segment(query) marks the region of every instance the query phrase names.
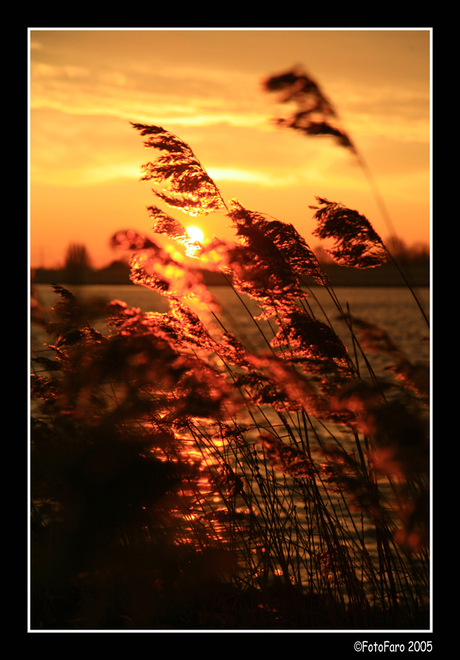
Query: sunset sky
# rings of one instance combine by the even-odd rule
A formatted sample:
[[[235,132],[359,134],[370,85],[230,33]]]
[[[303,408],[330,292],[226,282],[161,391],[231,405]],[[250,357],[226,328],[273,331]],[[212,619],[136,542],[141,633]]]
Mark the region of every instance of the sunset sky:
[[[110,249],[108,241],[117,230],[134,229],[153,237],[147,206],[160,203],[152,193],[152,184],[140,181],[140,166],[159,154],[144,149],[142,139],[129,122],[159,125],[187,141],[226,199],[237,197],[245,207],[293,224],[314,249],[320,242],[312,235],[315,225],[311,208],[317,195],[343,204],[364,214],[384,240],[390,231],[379,210],[367,180],[350,153],[327,138],[308,138],[274,126],[271,119],[282,111],[276,96],[263,92],[261,83],[266,76],[284,72],[295,65],[303,67],[335,105],[343,124],[370,167],[399,238],[410,244],[430,241],[430,115],[431,29],[311,29],[185,30],[30,29],[29,231],[31,267],[61,265],[69,242],[86,244],[95,267],[103,267],[121,255]],[[208,240],[214,235],[230,238],[229,219],[218,213],[190,223],[185,214],[164,208],[184,224],[198,224]]]

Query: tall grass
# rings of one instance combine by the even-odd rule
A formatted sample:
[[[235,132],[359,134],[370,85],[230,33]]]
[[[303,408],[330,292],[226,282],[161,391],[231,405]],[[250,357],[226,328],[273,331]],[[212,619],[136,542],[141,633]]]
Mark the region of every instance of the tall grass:
[[[204,245],[192,241],[181,224],[156,205],[149,208],[154,230],[185,246],[183,258],[157,245],[153,239],[132,229],[116,232],[112,243],[131,251],[131,280],[168,298],[170,305],[167,313],[144,312],[115,299],[108,307],[106,332],[97,331],[87,308],[65,287],[54,285],[60,301],[49,311],[34,299],[33,319],[50,334],[49,355],[34,358],[32,439],[31,622],[33,629],[424,629],[429,625],[429,490],[428,375],[426,367],[412,363],[385,332],[343,307],[314,253],[293,226],[248,209],[237,200],[225,201],[188,144],[162,127],[133,124],[159,158],[143,166],[143,179],[163,187],[153,190],[161,202],[191,214],[224,213],[235,229],[235,242],[216,238]],[[318,236],[335,239],[332,255],[341,263],[359,268],[377,267],[388,258],[387,250],[366,217],[339,204],[317,198]],[[202,277],[202,268],[223,273],[236,300],[254,328],[256,345],[234,326]],[[318,285],[326,290],[347,330],[347,337],[339,337],[330,318],[313,310]],[[392,365],[383,375],[373,371],[373,351],[386,354]]]

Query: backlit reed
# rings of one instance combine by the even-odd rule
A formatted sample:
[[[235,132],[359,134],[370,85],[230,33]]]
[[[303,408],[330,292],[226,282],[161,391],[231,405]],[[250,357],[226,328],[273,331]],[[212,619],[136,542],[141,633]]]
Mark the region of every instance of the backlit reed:
[[[168,312],[144,312],[116,299],[107,307],[107,332],[96,331],[82,302],[63,286],[54,287],[60,299],[51,311],[34,304],[32,317],[53,337],[48,345],[51,357],[35,357],[32,387],[35,405],[32,423],[32,621],[36,627],[64,628],[323,629],[426,628],[429,599],[429,486],[428,375],[425,367],[413,364],[385,332],[343,308],[315,254],[293,226],[246,208],[239,200],[225,200],[187,143],[161,127],[133,124],[159,158],[143,166],[143,179],[166,187],[153,191],[162,203],[194,215],[223,211],[235,229],[235,242],[215,238],[206,244],[191,243],[182,224],[156,205],[148,208],[154,231],[178,242],[197,265],[158,246],[153,238],[129,228],[114,233],[112,244],[131,251],[131,280],[169,299]],[[364,215],[319,197],[315,212],[318,237],[336,239],[332,254],[340,263],[362,269],[379,266],[388,256],[382,241]],[[261,339],[256,348],[226,322],[225,311],[203,279],[203,269],[221,272]],[[354,349],[350,352],[328,318],[317,318],[310,305],[316,285],[328,290]],[[393,363],[384,378],[373,373],[371,351],[384,352]],[[317,98],[315,110],[332,114]]]

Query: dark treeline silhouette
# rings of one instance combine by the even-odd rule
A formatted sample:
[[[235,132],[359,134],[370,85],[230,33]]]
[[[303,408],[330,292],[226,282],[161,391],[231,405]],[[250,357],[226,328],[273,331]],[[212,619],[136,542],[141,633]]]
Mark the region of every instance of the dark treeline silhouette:
[[[101,269],[89,268],[72,269],[66,268],[42,268],[32,269],[32,278],[35,284],[49,284],[59,282],[70,284],[112,284],[117,285],[126,284],[130,284],[129,274],[131,269],[128,264],[121,260],[115,260]]]
[[[86,246],[81,244],[71,243],[67,249],[65,259],[65,269],[76,272],[93,268],[92,267],[92,261]]]
[[[116,259],[101,269],[91,268],[91,258],[85,246],[72,245],[68,248],[64,268],[33,268],[32,277],[35,284],[48,284],[59,282],[66,284],[101,284],[114,285],[131,284],[129,263],[122,259]],[[354,269],[337,265],[321,246],[317,246],[315,250],[318,260],[327,273],[332,283],[336,286],[400,286],[404,284],[394,266],[390,263],[368,271],[364,274]],[[410,246],[400,239],[394,237],[387,240],[387,244],[401,265],[404,265],[413,286],[429,286],[430,276],[430,255],[428,246],[418,242]],[[222,286],[229,284],[220,273],[199,269],[202,274],[205,282],[209,286],[217,285]]]

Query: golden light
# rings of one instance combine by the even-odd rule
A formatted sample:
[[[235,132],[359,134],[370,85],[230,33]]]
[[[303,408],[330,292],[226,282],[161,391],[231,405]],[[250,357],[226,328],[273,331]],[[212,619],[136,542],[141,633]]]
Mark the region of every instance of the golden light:
[[[186,230],[187,234],[192,241],[202,243],[204,238],[204,235],[201,229],[195,226],[190,226],[186,228]]]

